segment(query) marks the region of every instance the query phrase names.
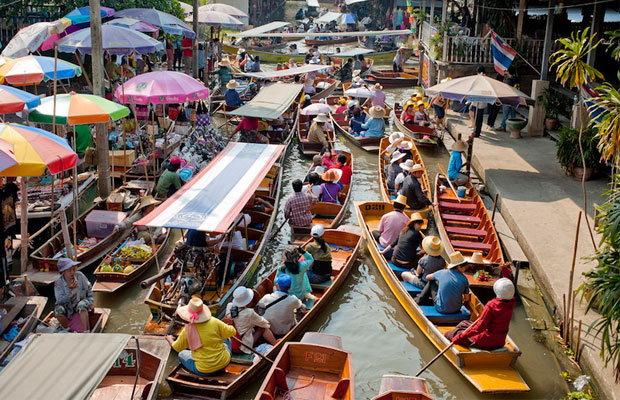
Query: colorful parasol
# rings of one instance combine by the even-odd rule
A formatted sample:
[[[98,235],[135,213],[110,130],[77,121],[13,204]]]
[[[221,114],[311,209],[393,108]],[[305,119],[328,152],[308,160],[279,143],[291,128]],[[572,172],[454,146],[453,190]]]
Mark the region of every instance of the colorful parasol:
[[[40,98],[35,95],[19,89],[10,86],[0,85],[0,114],[20,112],[25,108],[33,108],[40,104]]]
[[[72,22],[63,18],[56,21],[50,22],[38,22],[21,29],[15,35],[2,51],[2,55],[12,57],[22,57],[34,52],[39,49],[43,43],[53,35],[62,33]]]
[[[176,17],[167,13],[155,9],[139,8],[124,9],[116,13],[116,17],[129,17],[141,20],[161,28],[165,32],[172,35],[183,35],[190,38],[195,38],[195,32],[188,27],[183,21]]]
[[[207,4],[198,8],[198,10],[214,11],[220,12],[229,15],[245,22],[247,22],[249,18],[248,14],[244,12],[238,8],[231,5],[220,3],[216,3],[214,4]]]
[[[106,123],[112,120],[117,120],[129,115],[129,109],[126,107],[98,96],[85,94],[77,94],[73,92],[69,94],[56,95],[56,123],[62,125],[74,125],[96,123]],[[43,123],[53,123],[53,95],[42,100],[41,104],[29,112],[28,117],[28,121]]]
[[[103,24],[101,28],[103,46],[103,50],[107,51],[112,54],[130,54],[135,52],[142,53],[152,53],[163,50],[163,44],[149,36],[137,31],[119,26]],[[91,32],[90,28],[85,28],[71,34],[58,41],[58,50],[62,52],[73,53],[78,50],[82,53],[88,54],[92,54],[91,41]]]
[[[11,167],[0,172],[1,176],[41,176],[47,167],[50,173],[55,174],[74,167],[77,162],[77,155],[71,148],[66,140],[49,132],[37,128],[14,124],[10,124],[0,124],[0,139],[1,139],[13,145],[15,158],[18,164]]]
[[[4,170],[9,168],[17,164],[17,161],[15,157],[13,145],[6,141],[0,139],[0,174]]]
[[[211,26],[221,26],[225,28],[243,28],[245,25],[245,23],[234,17],[225,13],[221,12],[204,9],[198,11],[198,22],[201,24]],[[185,21],[192,21],[194,17],[188,17]]]
[[[113,19],[103,24],[104,25],[114,25],[119,26],[130,29],[140,32],[156,32],[160,29],[147,22],[141,21],[133,18],[125,17],[121,18]]]
[[[115,92],[115,97],[122,103],[140,104],[144,105],[151,104],[165,104],[191,102],[209,97],[209,90],[201,83],[195,79],[183,73],[174,71],[156,71],[139,75],[125,82],[123,91],[123,87],[119,86]]]
[[[69,19],[74,25],[90,22],[90,7],[87,6],[83,7],[77,8],[65,15],[65,18]],[[115,13],[114,9],[106,7],[100,7],[101,18],[111,17]]]
[[[13,85],[22,85],[37,84],[44,80],[54,80],[54,58],[31,55],[9,60],[0,67],[0,83],[6,82]],[[58,59],[57,66],[57,79],[66,79],[81,75],[81,69],[77,65]]]

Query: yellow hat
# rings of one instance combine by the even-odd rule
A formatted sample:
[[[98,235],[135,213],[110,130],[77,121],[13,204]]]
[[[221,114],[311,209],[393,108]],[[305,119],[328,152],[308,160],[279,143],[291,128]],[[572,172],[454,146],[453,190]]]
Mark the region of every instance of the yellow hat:
[[[347,103],[347,99],[344,97],[340,97],[338,101],[338,104],[343,105],[345,105]]]
[[[418,212],[415,212],[411,214],[410,220],[408,224],[409,225],[415,222],[420,222],[423,224],[425,223],[425,219],[423,218],[422,214]]]
[[[459,265],[466,263],[467,261],[463,255],[458,251],[451,253],[450,256],[450,264],[446,267],[449,269],[455,268]]]
[[[442,242],[438,237],[434,236],[428,236],[423,239],[422,246],[423,250],[429,255],[434,256],[439,256],[442,251]]]
[[[410,107],[414,105],[414,102],[412,101],[407,101],[405,105],[403,106],[403,110],[405,110],[405,111]]]
[[[395,200],[392,202],[397,203],[398,203],[404,206],[407,206],[407,200],[406,196],[399,194]]]

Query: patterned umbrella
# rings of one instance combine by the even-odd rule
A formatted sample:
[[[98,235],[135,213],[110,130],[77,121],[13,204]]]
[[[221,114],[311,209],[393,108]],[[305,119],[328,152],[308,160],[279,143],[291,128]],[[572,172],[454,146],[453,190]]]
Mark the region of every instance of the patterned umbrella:
[[[458,101],[466,100],[471,102],[494,103],[498,101],[503,104],[515,107],[521,104],[525,105],[529,101],[533,100],[524,93],[513,87],[490,77],[485,75],[473,75],[454,79],[433,86],[425,90],[425,94],[432,95],[440,94],[446,99]]]
[[[119,26],[141,32],[156,32],[160,29],[153,25],[143,21],[138,20],[133,18],[124,17],[122,18],[113,19],[103,24],[104,25],[114,25]]]
[[[77,8],[65,15],[65,18],[69,19],[75,25],[90,22],[90,7],[83,7]],[[100,7],[101,18],[110,17],[116,13],[114,9],[106,7]]]
[[[17,160],[15,158],[14,149],[12,144],[4,140],[0,140],[0,174],[4,170],[9,168],[17,164]]]
[[[74,125],[96,123],[104,123],[122,118],[129,114],[129,108],[94,95],[72,93],[68,94],[56,95],[56,123],[63,125]],[[53,95],[42,100],[41,104],[29,112],[28,117],[28,121],[43,123],[53,123]]]
[[[54,80],[54,58],[48,57],[30,55],[6,61],[0,68],[0,83],[7,82],[13,85],[22,85],[37,84],[44,80]],[[58,59],[57,66],[57,79],[66,79],[81,75],[81,71],[80,67],[71,63]]]
[[[139,75],[125,82],[124,87],[124,98],[123,95],[123,89],[120,85],[115,92],[115,96],[121,103],[142,104],[140,105],[155,104],[160,104],[183,103],[187,101],[195,101],[209,97],[209,90],[201,83],[195,79],[183,73],[174,71],[156,71]]]
[[[67,19],[63,18],[56,21],[50,22],[38,22],[21,29],[11,40],[2,51],[2,55],[10,57],[22,57],[34,52],[49,38],[53,35],[62,33],[72,22]]]
[[[139,8],[133,8],[131,9],[122,10],[116,13],[116,17],[129,17],[141,20],[161,28],[165,32],[172,35],[183,35],[190,38],[195,38],[195,32],[188,27],[185,23],[176,17],[167,13],[155,9]]]
[[[248,14],[244,12],[236,7],[226,4],[218,3],[213,4],[209,4],[202,6],[198,8],[199,12],[202,9],[209,11],[215,11],[227,14],[238,19],[243,20],[246,22],[249,18]]]
[[[234,17],[225,13],[221,12],[204,9],[199,10],[198,17],[198,22],[201,24],[211,26],[221,26],[225,28],[241,28],[245,26],[245,23]],[[191,21],[193,17],[188,17],[185,21]]]
[[[9,113],[21,112],[25,107],[30,108],[36,107],[40,102],[40,98],[37,96],[22,90],[10,86],[0,85],[0,114]]]
[[[130,54],[134,52],[143,53],[152,53],[163,50],[163,44],[149,36],[137,31],[119,26],[103,24],[101,29],[103,48],[111,54]],[[92,54],[91,41],[91,32],[90,28],[85,28],[71,34],[58,41],[58,50],[62,52],[73,53],[78,50],[82,53]]]

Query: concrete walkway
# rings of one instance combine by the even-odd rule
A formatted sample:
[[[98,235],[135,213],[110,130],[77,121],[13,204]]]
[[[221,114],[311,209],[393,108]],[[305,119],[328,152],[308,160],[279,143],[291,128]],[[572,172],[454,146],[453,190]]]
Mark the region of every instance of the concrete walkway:
[[[499,193],[498,208],[530,262],[531,270],[543,292],[546,300],[555,310],[558,315],[562,314],[563,295],[568,293],[570,271],[578,214],[584,205],[581,182],[565,175],[556,159],[556,144],[548,137],[530,138],[522,131],[523,139],[511,139],[508,132],[495,132],[483,129],[481,137],[474,139],[473,168],[485,183],[492,196]],[[587,327],[599,316],[591,311],[584,316],[585,307],[576,303],[575,321],[583,320],[582,342],[585,346],[579,362],[596,383],[602,399],[620,399],[620,386],[615,383],[612,368],[604,368],[597,339],[585,333]],[[577,288],[583,281],[582,273],[592,268],[594,264],[582,259],[593,254],[594,249],[582,216],[573,288]],[[607,178],[600,178],[587,182],[588,206],[588,215],[592,224],[593,203],[602,204],[605,200],[601,196],[607,188]],[[465,141],[471,134],[471,123],[467,115],[459,120],[460,114],[448,112],[448,126],[454,138],[460,133]],[[601,237],[595,234],[597,246]]]

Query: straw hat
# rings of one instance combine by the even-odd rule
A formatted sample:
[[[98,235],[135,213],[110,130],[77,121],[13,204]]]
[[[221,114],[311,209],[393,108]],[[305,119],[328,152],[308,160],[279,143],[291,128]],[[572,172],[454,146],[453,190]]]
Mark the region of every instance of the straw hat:
[[[254,293],[252,289],[241,286],[237,288],[233,291],[233,296],[232,305],[239,307],[244,307],[250,303],[254,297]]]
[[[398,194],[397,198],[392,202],[397,203],[398,203],[406,207],[407,205],[407,200],[406,196],[399,194]]]
[[[308,78],[304,80],[304,85],[307,86],[312,86],[314,84],[314,80],[309,78]]]
[[[422,247],[427,254],[433,256],[439,256],[443,249],[441,240],[435,236],[428,236],[423,239],[422,243]]]
[[[57,262],[57,268],[59,273],[61,273],[69,269],[74,266],[81,264],[81,262],[71,260],[70,258],[66,258],[62,257],[64,258],[59,258]]]
[[[331,169],[328,169],[320,178],[327,182],[331,182],[335,183],[339,181],[342,175],[342,170],[335,168]]]
[[[140,203],[138,207],[138,211],[139,210],[146,207],[150,205],[157,205],[161,203],[160,201],[154,199],[153,195],[149,195],[140,199]]]
[[[378,106],[374,106],[370,108],[368,114],[369,112],[370,117],[375,118],[383,118],[385,115],[385,109],[382,107]]]
[[[187,305],[178,307],[177,313],[182,319],[186,321],[191,322],[190,318],[192,314],[197,314],[198,318],[192,322],[196,323],[200,323],[208,321],[211,317],[211,313],[208,307],[204,305],[202,300],[197,297],[192,297]]]
[[[423,225],[425,222],[425,220],[422,215],[418,212],[415,212],[411,214],[410,220],[408,223],[408,225],[410,225],[415,222],[421,222]]]
[[[451,148],[453,151],[462,152],[466,150],[467,149],[467,145],[461,140],[457,140],[452,146]]]
[[[390,133],[389,140],[390,144],[392,144],[395,142],[400,139],[402,139],[406,136],[403,133],[399,132],[395,132],[391,134]]]
[[[414,163],[413,160],[409,159],[410,160],[406,160],[404,163],[400,163],[399,165],[401,168],[402,169],[406,171],[412,171],[410,170],[414,167]]]
[[[348,100],[344,97],[340,97],[338,101],[338,104],[342,105],[346,105],[347,101]]]
[[[329,122],[328,117],[327,119],[327,114],[321,113],[316,116],[313,121],[321,123],[325,123]]]
[[[390,163],[393,163],[401,159],[407,155],[397,150],[393,152],[391,158]]]
[[[321,225],[319,224],[315,224],[311,229],[311,236],[315,238],[318,238],[323,237],[323,236],[325,232],[325,228]]]
[[[227,59],[229,58],[223,58],[223,59],[219,61],[218,65],[221,67],[229,67],[231,65],[229,60]]]
[[[493,284],[493,289],[497,297],[506,300],[511,300],[514,296],[515,290],[513,282],[507,278],[500,278]]]
[[[316,166],[313,172],[318,174],[320,176],[324,174],[325,172],[325,168],[322,166]]]
[[[414,102],[412,101],[407,101],[405,105],[403,106],[403,110],[405,111],[410,107],[414,105]]]
[[[406,48],[404,44],[400,44],[398,48],[399,52],[401,50],[407,50],[407,46]]]
[[[404,140],[398,145],[400,149],[404,151],[408,151],[412,149],[413,147],[413,142],[408,140]]]
[[[425,168],[420,164],[414,164],[412,168],[409,171],[412,173],[416,172],[420,172],[425,171]]]
[[[358,102],[354,100],[348,100],[347,103],[347,108],[349,109],[358,105]]]
[[[239,84],[235,79],[231,80],[226,84],[226,88],[229,89],[236,89],[239,85]]]
[[[374,83],[376,84],[371,88],[371,91],[379,91],[383,90],[383,86],[378,83]]]
[[[459,265],[466,263],[467,261],[459,251],[457,251],[450,254],[450,264],[446,267],[449,269],[455,268]]]
[[[490,264],[490,262],[489,261],[484,259],[482,253],[480,252],[474,252],[470,258],[468,260],[469,263],[476,264]]]

